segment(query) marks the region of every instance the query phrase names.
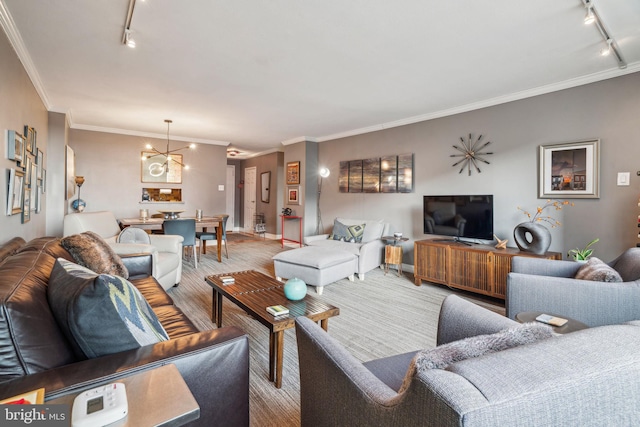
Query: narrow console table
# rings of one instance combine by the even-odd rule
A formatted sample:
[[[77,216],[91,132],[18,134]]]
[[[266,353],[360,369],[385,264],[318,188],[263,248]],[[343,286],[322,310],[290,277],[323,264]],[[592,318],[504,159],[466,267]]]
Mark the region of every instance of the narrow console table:
[[[505,299],[507,274],[511,271],[511,261],[514,256],[523,256],[562,260],[562,254],[555,252],[548,252],[542,256],[512,248],[500,249],[487,245],[467,245],[459,242],[441,241],[435,239],[419,240],[414,243],[414,278],[416,286],[420,286],[423,280],[498,298]]]
[[[289,242],[298,243],[302,248],[302,238],[303,234],[302,229],[302,216],[280,215],[281,219],[281,246],[284,247],[285,241]],[[285,235],[285,220],[298,220],[299,224],[299,229],[298,240],[289,239],[284,237]]]

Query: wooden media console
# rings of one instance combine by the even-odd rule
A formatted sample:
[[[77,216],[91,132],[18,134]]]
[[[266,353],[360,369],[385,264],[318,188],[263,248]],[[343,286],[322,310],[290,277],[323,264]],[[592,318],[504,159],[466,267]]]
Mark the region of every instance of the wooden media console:
[[[506,298],[506,284],[507,276],[511,269],[511,259],[515,256],[522,256],[562,260],[562,254],[555,252],[551,252],[541,255],[520,251],[514,248],[500,249],[487,245],[469,245],[454,241],[441,241],[437,239],[417,240],[414,244],[414,278],[416,286],[420,286],[423,280],[446,285],[453,288],[461,289],[502,299]]]

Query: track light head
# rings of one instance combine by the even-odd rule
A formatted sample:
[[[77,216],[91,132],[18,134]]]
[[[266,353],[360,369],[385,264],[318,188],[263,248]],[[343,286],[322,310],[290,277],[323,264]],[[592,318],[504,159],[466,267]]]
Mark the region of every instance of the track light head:
[[[127,29],[126,31],[125,29],[125,43],[128,47],[133,48],[137,47],[136,46],[136,43],[134,39],[133,39],[131,35],[131,31]]]
[[[612,50],[612,45],[613,41],[612,39],[608,39],[607,42],[607,47],[603,48],[600,52],[602,56],[609,56]]]
[[[596,19],[594,14],[593,11],[591,2],[590,2],[586,5],[587,11],[587,12],[584,19],[584,24],[586,25],[590,25],[594,23]]]

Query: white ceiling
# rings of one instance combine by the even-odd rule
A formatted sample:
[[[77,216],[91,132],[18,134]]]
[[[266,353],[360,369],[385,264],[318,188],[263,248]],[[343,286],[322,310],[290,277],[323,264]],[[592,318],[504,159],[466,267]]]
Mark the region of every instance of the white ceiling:
[[[621,50],[628,65],[626,69],[619,69],[613,57],[601,57],[599,51],[605,44],[596,27],[583,25],[585,10],[580,0],[493,0],[489,1],[383,0],[145,0],[136,1],[131,28],[137,47],[132,50],[121,43],[129,0],[0,0],[0,21],[49,110],[68,113],[73,128],[163,137],[166,133],[165,119],[172,119],[171,139],[232,145],[245,153],[265,152],[304,138],[320,141],[470,110],[630,73],[640,71],[640,0],[593,0],[596,7]]]

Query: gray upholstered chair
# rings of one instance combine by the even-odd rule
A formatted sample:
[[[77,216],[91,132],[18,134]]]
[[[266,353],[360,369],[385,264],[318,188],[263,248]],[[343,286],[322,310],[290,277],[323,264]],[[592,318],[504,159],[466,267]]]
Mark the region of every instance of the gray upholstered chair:
[[[446,368],[423,370],[413,376],[405,391],[398,393],[414,352],[363,363],[354,357],[337,341],[310,319],[298,316],[296,323],[300,376],[301,427],[366,426],[402,427],[421,426],[578,426],[633,425],[638,419],[637,402],[640,397],[637,384],[640,380],[640,327],[631,325],[616,325],[587,329],[449,364]],[[496,332],[517,325],[513,321],[452,295],[445,299],[440,313],[437,342],[441,345],[469,337]]]
[[[622,276],[623,283],[612,283],[573,279],[582,264],[572,261],[549,260],[526,257],[514,257],[512,261],[512,271],[507,278],[506,313],[512,320],[520,312],[537,311],[550,313],[571,318],[592,326],[616,324],[640,319],[640,248],[630,248],[608,264]]]
[[[196,232],[196,239],[203,241],[203,240],[210,241],[217,241],[217,226],[214,232]],[[226,226],[229,216],[228,214],[218,215],[223,217],[222,226],[222,243],[224,246],[227,259],[229,258],[228,254],[226,230]]]
[[[182,243],[183,249],[190,248],[194,261],[194,267],[197,268],[198,257],[199,253],[199,243],[196,239],[196,234],[195,219],[176,219],[172,220],[165,220],[163,223],[163,230],[165,235],[175,235],[182,236],[184,240]]]

